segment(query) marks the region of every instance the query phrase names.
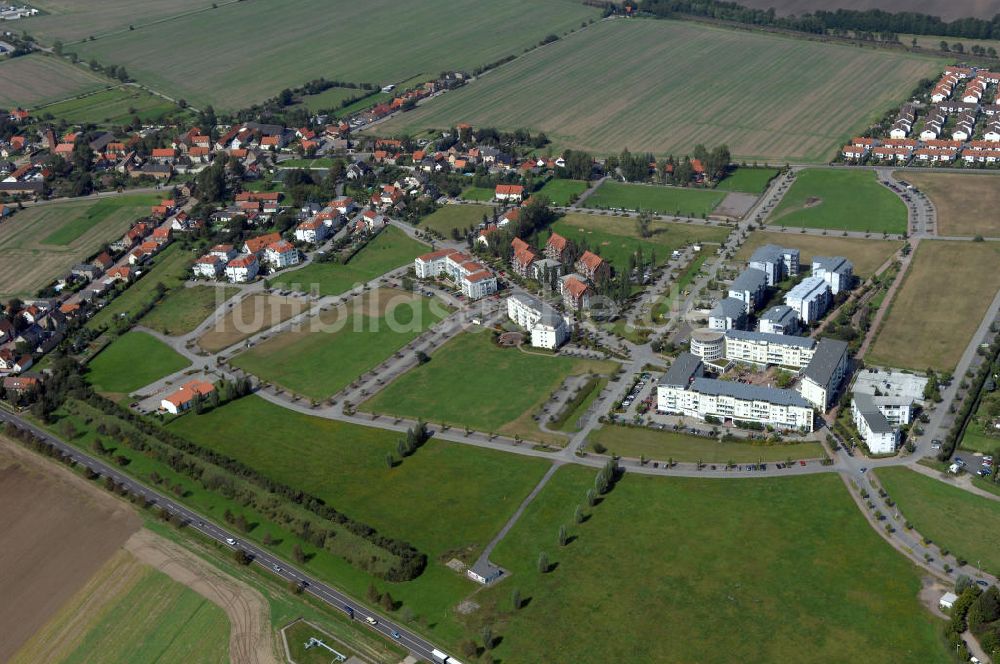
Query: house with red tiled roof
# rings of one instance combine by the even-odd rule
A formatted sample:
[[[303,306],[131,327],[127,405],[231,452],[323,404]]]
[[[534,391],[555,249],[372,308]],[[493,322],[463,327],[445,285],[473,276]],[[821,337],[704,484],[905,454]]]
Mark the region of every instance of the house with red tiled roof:
[[[588,250],[583,253],[575,263],[574,268],[587,279],[591,281],[597,282],[610,277],[610,265],[600,257]]]
[[[527,278],[530,273],[532,264],[539,258],[537,254],[526,242],[519,245],[515,246],[511,261],[512,268],[515,273],[522,277]]]
[[[175,391],[161,400],[161,409],[171,414],[176,415],[185,411],[194,406],[198,399],[206,397],[215,391],[215,386],[211,383],[199,380],[191,380],[181,386]]]
[[[265,250],[267,246],[281,240],[280,234],[276,232],[267,234],[246,240],[242,249],[243,253],[259,255]]]
[[[151,152],[151,158],[158,163],[171,163],[177,158],[177,151],[172,148],[154,148]]]
[[[286,240],[280,240],[268,245],[264,251],[264,260],[275,269],[279,269],[298,264],[301,258],[299,252],[291,243]]]
[[[39,388],[41,383],[37,377],[21,376],[9,376],[3,379],[2,386],[4,390],[20,395],[36,392]]]
[[[130,267],[122,266],[114,267],[108,271],[106,276],[109,281],[120,281],[124,283],[129,283],[132,279],[133,274]]]
[[[224,269],[228,280],[234,283],[245,283],[253,280],[259,272],[260,266],[257,256],[253,253],[240,256],[229,261]]]
[[[495,199],[502,201],[508,201],[519,202],[523,200],[524,189],[523,185],[500,184],[495,186]]]
[[[552,233],[548,240],[544,249],[544,254],[548,259],[557,261],[564,263],[568,261],[571,248],[569,241],[564,237],[556,233]]]
[[[71,154],[74,149],[74,144],[70,142],[64,142],[57,145],[53,151],[57,155],[65,156]]]
[[[581,310],[589,308],[591,292],[590,288],[580,275],[571,274],[563,276],[560,280],[560,293],[566,306],[571,309],[576,310]]]

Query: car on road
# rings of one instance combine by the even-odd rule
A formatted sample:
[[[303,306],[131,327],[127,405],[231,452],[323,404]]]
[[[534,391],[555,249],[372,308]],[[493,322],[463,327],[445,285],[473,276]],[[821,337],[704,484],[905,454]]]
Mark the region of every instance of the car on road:
[[[276,564],[272,566],[273,571],[277,573],[281,573],[284,569],[282,567]]]
[[[378,623],[377,619],[372,616],[367,616],[366,618],[366,622],[371,625],[373,626],[378,624]]]
[[[981,579],[976,581],[977,584],[984,587],[988,587],[989,585],[988,581],[982,580]]]
[[[238,541],[232,538],[226,538],[226,543],[230,546],[235,547],[238,543]]]
[[[401,639],[401,634],[397,631],[392,629],[391,634],[392,638],[397,639],[397,640]]]
[[[868,470],[867,467],[862,467],[859,469],[859,473],[862,474],[863,474]]]
[[[942,441],[938,439],[933,439],[931,443],[931,448],[934,449],[940,449],[942,446]]]
[[[806,465],[806,461],[804,460],[800,460],[799,462],[800,466],[804,466]]]

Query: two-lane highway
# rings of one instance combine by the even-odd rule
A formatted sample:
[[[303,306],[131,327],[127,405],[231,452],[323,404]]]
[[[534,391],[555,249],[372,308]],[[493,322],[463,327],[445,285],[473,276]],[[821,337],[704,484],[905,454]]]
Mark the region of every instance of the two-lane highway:
[[[126,487],[130,492],[144,496],[158,507],[166,510],[187,522],[187,526],[222,544],[229,546],[228,541],[236,541],[236,547],[252,557],[253,564],[258,564],[286,581],[303,584],[303,590],[328,604],[334,609],[346,613],[349,607],[354,618],[383,635],[399,643],[420,659],[431,661],[431,653],[435,646],[417,635],[373,612],[347,595],[305,574],[293,566],[251,543],[241,540],[239,534],[229,531],[163,494],[139,482],[102,461],[75,448],[16,414],[0,409],[0,422],[10,422],[23,429],[29,430],[38,437],[50,443],[78,463]],[[375,624],[369,623],[368,618],[375,620]]]

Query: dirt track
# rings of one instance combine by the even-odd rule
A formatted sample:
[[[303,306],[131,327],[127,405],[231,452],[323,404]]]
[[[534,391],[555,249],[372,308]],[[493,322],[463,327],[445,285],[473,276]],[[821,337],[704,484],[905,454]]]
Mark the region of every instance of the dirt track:
[[[269,619],[269,607],[264,597],[256,590],[224,574],[191,552],[146,530],[140,530],[132,535],[124,544],[124,548],[135,556],[138,560],[159,570],[178,582],[182,583],[223,609],[230,621],[230,661],[240,664],[277,664],[276,647]]]
[[[138,517],[130,507],[111,496],[103,494],[66,469],[57,468],[6,439],[0,439],[0,591],[0,661],[7,661],[33,633],[47,623],[60,607],[82,587],[141,525]]]

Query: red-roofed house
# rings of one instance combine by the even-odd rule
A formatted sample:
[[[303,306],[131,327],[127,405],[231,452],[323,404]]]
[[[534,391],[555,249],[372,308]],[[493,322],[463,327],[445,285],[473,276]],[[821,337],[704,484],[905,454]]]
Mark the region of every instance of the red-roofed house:
[[[592,281],[597,282],[610,277],[610,268],[607,262],[597,255],[588,250],[582,254],[575,264],[575,269],[586,278]]]
[[[321,218],[317,217],[300,223],[296,228],[295,233],[295,237],[298,241],[312,243],[319,243],[325,240],[329,232],[329,228]]]
[[[569,253],[571,248],[567,239],[556,233],[553,233],[548,240],[544,249],[544,253],[547,258],[564,263],[569,259]]]
[[[519,202],[523,199],[524,187],[521,185],[515,185],[501,184],[495,186],[495,198],[500,201],[510,201]]]
[[[278,269],[297,264],[300,262],[300,256],[298,250],[289,242],[285,240],[280,240],[267,246],[264,254],[266,262],[270,264],[273,268]]]
[[[249,254],[235,258],[228,262],[225,269],[226,275],[229,280],[234,283],[245,283],[253,280],[258,274],[260,267],[256,254]]]
[[[563,277],[560,281],[560,292],[567,307],[575,310],[579,310],[589,308],[590,292],[590,288],[585,282],[581,280],[580,276],[571,274]]]
[[[261,255],[268,245],[272,244],[281,240],[280,233],[274,232],[253,238],[247,239],[242,249],[243,253]]]
[[[215,386],[211,383],[205,381],[195,380],[191,380],[183,385],[174,392],[161,400],[161,408],[168,413],[176,415],[189,409],[195,405],[197,399],[206,397],[215,391]]]

